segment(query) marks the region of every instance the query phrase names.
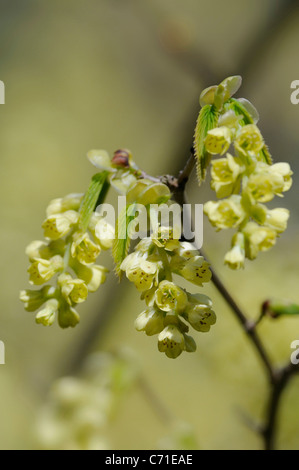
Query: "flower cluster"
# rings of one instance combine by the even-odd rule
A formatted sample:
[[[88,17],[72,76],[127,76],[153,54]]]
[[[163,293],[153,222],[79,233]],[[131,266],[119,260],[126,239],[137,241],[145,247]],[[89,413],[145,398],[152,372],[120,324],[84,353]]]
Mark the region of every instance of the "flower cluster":
[[[142,240],[137,246],[134,252],[127,256],[121,266],[121,270],[125,272],[127,277],[136,287],[141,294],[141,298],[145,300],[147,307],[137,318],[135,324],[137,331],[143,331],[148,335],[158,335],[158,348],[160,352],[164,352],[169,358],[177,358],[183,351],[192,352],[196,351],[196,344],[193,338],[187,334],[189,330],[188,324],[198,331],[207,332],[216,321],[216,317],[212,307],[212,300],[204,294],[191,294],[173,282],[173,273],[184,278],[197,286],[201,286],[211,280],[211,273],[208,264],[195,248],[189,242],[181,242],[173,236],[172,230],[167,227],[159,227],[151,236]]]
[[[51,201],[47,209],[47,216],[42,225],[45,241],[33,241],[26,250],[30,263],[28,270],[30,284],[43,287],[36,290],[23,290],[20,294],[20,300],[24,302],[26,310],[30,312],[39,311],[36,315],[36,323],[51,326],[57,315],[59,324],[63,328],[76,326],[80,319],[75,307],[86,300],[89,292],[95,292],[105,280],[107,269],[95,263],[101,251],[110,248],[113,241],[113,229],[97,212],[93,212],[89,218],[87,229],[82,229],[80,209],[82,205],[83,194],[71,194],[65,197]],[[55,285],[45,284],[56,277]]]
[[[58,380],[53,384],[48,398],[39,413],[36,428],[39,445],[46,450],[106,450],[112,447],[107,438],[107,429],[118,408],[127,392],[135,383],[139,373],[139,367],[131,350],[122,349],[117,355],[98,353],[90,356],[84,365],[83,372],[79,377],[64,377]]]
[[[282,197],[284,192],[289,190],[292,184],[292,172],[288,163],[272,163],[270,155],[260,131],[256,124],[258,117],[257,113],[253,106],[245,100],[227,100],[218,111],[218,126],[208,131],[205,140],[205,149],[211,155],[219,155],[223,158],[211,161],[211,187],[216,193],[218,201],[210,201],[205,204],[204,211],[213,226],[218,230],[232,228],[238,229],[232,240],[232,247],[225,257],[225,262],[231,269],[238,269],[244,267],[245,257],[251,260],[256,258],[259,252],[269,250],[276,242],[277,237],[286,230],[289,213],[287,209],[282,208],[268,209],[265,203],[271,201],[276,195]],[[227,153],[232,145],[234,149],[234,155]],[[215,90],[209,90],[210,101],[211,93],[215,95]]]

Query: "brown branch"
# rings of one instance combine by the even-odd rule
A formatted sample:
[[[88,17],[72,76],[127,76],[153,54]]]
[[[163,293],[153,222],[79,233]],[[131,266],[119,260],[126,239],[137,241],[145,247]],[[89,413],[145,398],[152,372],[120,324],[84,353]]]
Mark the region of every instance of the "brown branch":
[[[264,441],[265,450],[273,450],[275,446],[277,426],[277,417],[282,396],[293,375],[299,372],[299,367],[294,365],[290,362],[281,369],[277,369],[269,357],[264,345],[257,332],[257,326],[259,322],[250,321],[227,289],[210,263],[210,269],[212,273],[212,282],[225,301],[231,308],[264,365],[269,380],[270,394],[264,427],[256,426],[256,430],[260,433]],[[194,154],[191,154],[184,168],[176,179],[172,178],[168,180],[168,184],[173,191],[174,199],[182,206],[187,203],[185,192],[185,188],[189,178],[195,165],[195,159]],[[207,257],[201,247],[200,251],[202,255],[208,261]],[[191,220],[191,226],[193,231],[193,221]]]

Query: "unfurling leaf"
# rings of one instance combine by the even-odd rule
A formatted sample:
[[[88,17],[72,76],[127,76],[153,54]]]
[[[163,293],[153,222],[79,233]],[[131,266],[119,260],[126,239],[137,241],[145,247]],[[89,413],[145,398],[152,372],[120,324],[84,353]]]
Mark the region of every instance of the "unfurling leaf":
[[[201,110],[197,122],[195,131],[194,142],[194,147],[195,155],[197,163],[197,173],[199,185],[205,178],[206,174],[206,170],[210,162],[211,158],[211,154],[206,151],[205,145],[205,141],[208,131],[211,130],[217,126],[218,117],[218,113],[213,105],[205,105]]]
[[[128,254],[130,246],[131,239],[128,230],[129,225],[135,218],[136,204],[130,204],[121,212],[117,220],[115,238],[113,247],[112,252],[115,264],[115,268],[117,273],[120,278],[121,276],[121,272],[120,267],[123,261]]]

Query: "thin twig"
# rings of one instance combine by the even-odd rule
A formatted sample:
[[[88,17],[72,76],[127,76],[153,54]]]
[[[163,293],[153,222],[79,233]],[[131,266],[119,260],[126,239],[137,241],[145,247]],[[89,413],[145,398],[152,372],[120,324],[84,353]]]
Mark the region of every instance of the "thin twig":
[[[272,366],[271,362],[265,349],[258,335],[255,327],[255,323],[249,320],[238,305],[229,292],[212,266],[209,267],[212,273],[212,281],[214,285],[218,291],[231,308],[235,314],[241,325],[249,338],[253,344],[257,352],[265,367],[270,379],[271,383],[275,383],[275,373]],[[206,255],[201,248],[201,253],[208,262]]]
[[[138,380],[138,384],[144,396],[160,420],[165,424],[169,424],[173,422],[173,417],[171,413],[168,408],[164,405],[160,399],[142,375]]]
[[[257,332],[257,326],[259,322],[250,321],[227,289],[210,263],[210,269],[212,273],[212,282],[218,291],[234,313],[263,363],[269,379],[270,391],[270,395],[265,422],[266,424],[262,427],[256,427],[257,432],[261,435],[264,441],[265,450],[270,450],[274,449],[276,437],[277,425],[277,418],[282,395],[294,374],[299,372],[299,367],[294,366],[291,362],[281,369],[276,369],[274,365],[271,361],[261,340]],[[191,173],[195,164],[195,158],[191,156],[187,161],[184,169],[180,174],[185,176],[180,180],[180,175],[176,180],[174,197],[178,203],[182,205],[187,203],[185,192],[185,188]],[[201,247],[200,251],[202,255],[208,261],[207,257]],[[191,219],[191,223],[192,231],[194,225]],[[183,191],[183,197],[180,196]],[[171,186],[171,179],[169,183]]]

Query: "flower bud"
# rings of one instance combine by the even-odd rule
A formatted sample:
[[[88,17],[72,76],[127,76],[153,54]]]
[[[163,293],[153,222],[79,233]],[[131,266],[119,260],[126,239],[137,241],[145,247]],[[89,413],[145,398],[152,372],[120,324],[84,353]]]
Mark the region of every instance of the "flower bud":
[[[70,327],[75,327],[80,321],[80,317],[75,309],[70,306],[66,303],[62,303],[60,306],[58,316],[58,320],[60,327],[64,329]]]
[[[132,159],[132,155],[130,151],[125,149],[120,149],[115,152],[111,162],[114,167],[121,168],[130,168]]]
[[[160,333],[164,328],[164,319],[165,313],[155,308],[149,308],[140,314],[137,318],[135,322],[135,327],[137,331],[145,331],[146,335],[151,336]]]
[[[245,258],[245,243],[244,234],[240,232],[233,237],[232,244],[232,249],[225,255],[224,262],[227,265],[232,269],[237,270],[243,268],[244,268]]]

